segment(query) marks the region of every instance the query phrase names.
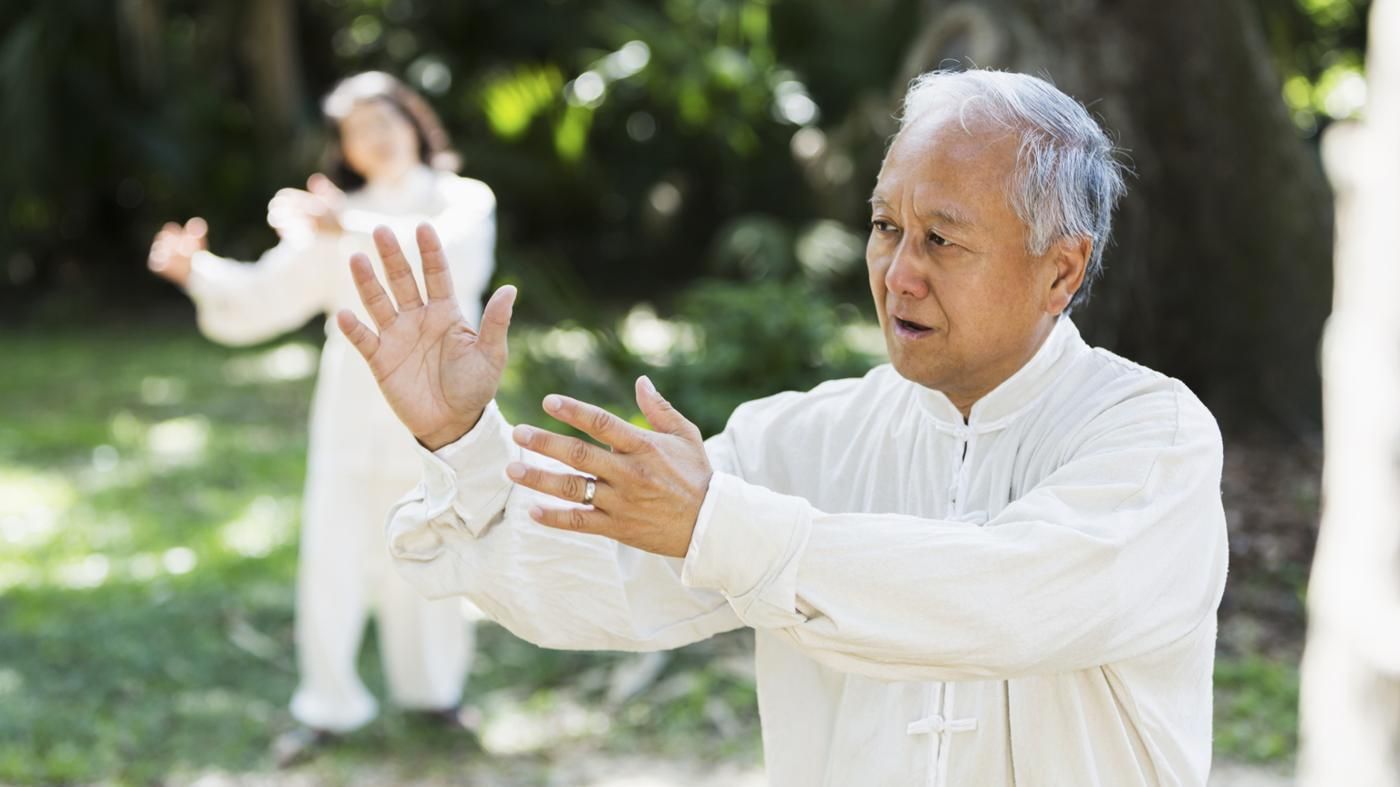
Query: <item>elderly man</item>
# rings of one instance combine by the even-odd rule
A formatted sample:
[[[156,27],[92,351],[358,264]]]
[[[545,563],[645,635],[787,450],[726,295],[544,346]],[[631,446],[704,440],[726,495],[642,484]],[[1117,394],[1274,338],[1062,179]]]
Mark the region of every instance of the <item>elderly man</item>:
[[[479,334],[462,321],[436,235],[420,227],[427,303],[388,232],[377,236],[393,302],[362,256],[351,269],[378,335],[346,311],[339,323],[372,368],[390,404],[425,448],[425,480],[390,515],[387,543],[401,573],[428,596],[466,595],[514,633],[547,647],[639,650],[672,648],[746,625],[756,630],[757,682],[767,765],[773,785],[1041,785],[1065,787],[1205,784],[1210,765],[1213,649],[1227,553],[1220,496],[1221,439],[1211,414],[1181,383],[1084,343],[1068,317],[1097,275],[1122,183],[1110,142],[1080,104],[1041,80],[1013,73],[929,73],[915,82],[874,191],[867,254],[870,285],[892,362],[864,376],[744,404],[709,441],[641,377],[636,400],[655,431],[642,430],[590,404],[559,395],[544,398],[544,410],[611,448],[504,421],[492,401],[503,369],[514,289],[502,287],[487,304]]]

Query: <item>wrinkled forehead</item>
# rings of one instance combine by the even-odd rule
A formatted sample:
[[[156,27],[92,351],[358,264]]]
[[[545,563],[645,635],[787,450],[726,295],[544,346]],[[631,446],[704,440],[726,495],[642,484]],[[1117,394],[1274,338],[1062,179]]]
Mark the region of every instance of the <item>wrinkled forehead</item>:
[[[1020,141],[1017,131],[951,102],[927,110],[906,124],[893,141],[882,165],[871,200],[892,201],[911,197],[920,202],[930,199],[963,203],[968,211],[983,212],[1002,206],[1009,208],[1008,189],[1016,170]]]
[[[974,98],[962,101],[947,100],[927,107],[918,115],[905,123],[892,141],[884,162],[887,167],[894,160],[905,167],[932,157],[951,164],[987,166],[999,165],[1009,169],[1014,166],[1021,139],[1020,131],[992,117],[979,109],[979,99]]]

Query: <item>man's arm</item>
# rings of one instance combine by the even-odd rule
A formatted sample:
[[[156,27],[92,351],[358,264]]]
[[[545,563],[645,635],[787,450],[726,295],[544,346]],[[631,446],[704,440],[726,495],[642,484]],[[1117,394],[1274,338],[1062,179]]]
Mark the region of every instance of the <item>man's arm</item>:
[[[530,510],[541,505],[557,505],[559,501],[513,483],[505,476],[505,466],[516,462],[538,470],[563,471],[568,468],[515,444],[511,428],[494,404],[488,407],[477,426],[461,440],[425,457],[425,480],[390,513],[387,533],[389,550],[399,573],[427,597],[466,596],[494,620],[526,640],[547,647],[575,649],[654,650],[682,646],[743,625],[720,592],[685,588],[680,580],[681,560],[650,554],[603,537],[545,527],[530,519]]]
[[[578,518],[563,510],[532,515],[539,521],[639,544],[657,540],[635,523],[650,520],[649,530],[666,527],[688,539],[682,581],[691,588],[720,592],[746,625],[780,632],[819,661],[838,669],[887,680],[972,680],[1074,671],[1150,653],[1191,634],[1213,618],[1223,587],[1227,554],[1220,496],[1221,440],[1212,416],[1180,385],[1136,398],[1104,412],[1081,433],[1081,446],[1067,462],[983,526],[902,515],[821,512],[803,498],[779,494],[720,470],[713,475],[695,521],[664,515],[665,507],[640,501]],[[616,477],[666,476],[665,463],[638,457],[642,467]],[[526,482],[562,497],[563,475]],[[713,452],[743,430],[732,425],[707,445]],[[573,461],[566,447],[549,448],[557,458]],[[617,473],[585,462],[591,473]]]
[[[1224,517],[1219,494],[1222,445],[1213,418],[1187,391],[1154,394],[1101,415],[1077,455],[983,526],[897,515],[833,514],[819,511],[802,499],[778,494],[721,473],[712,482],[682,574],[687,586],[721,591],[748,625],[780,631],[815,658],[835,668],[888,680],[956,680],[1004,678],[1079,670],[1144,655],[1175,642],[1213,619],[1223,589],[1227,555]]]

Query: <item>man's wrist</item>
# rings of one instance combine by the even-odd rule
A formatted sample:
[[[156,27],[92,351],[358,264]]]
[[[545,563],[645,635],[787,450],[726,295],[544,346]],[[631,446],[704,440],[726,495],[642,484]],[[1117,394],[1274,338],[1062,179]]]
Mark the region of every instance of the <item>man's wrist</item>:
[[[469,420],[444,427],[426,435],[415,435],[416,439],[426,448],[431,451],[436,451],[461,439],[473,430],[480,421],[484,411],[484,408],[476,413],[474,417]]]

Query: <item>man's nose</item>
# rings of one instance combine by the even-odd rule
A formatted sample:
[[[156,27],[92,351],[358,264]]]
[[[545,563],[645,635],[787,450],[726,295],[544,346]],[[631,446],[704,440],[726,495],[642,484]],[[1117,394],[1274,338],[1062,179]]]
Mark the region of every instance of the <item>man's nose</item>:
[[[928,296],[929,286],[919,263],[917,252],[907,235],[901,241],[885,274],[885,283],[887,290],[896,294],[919,299]]]

